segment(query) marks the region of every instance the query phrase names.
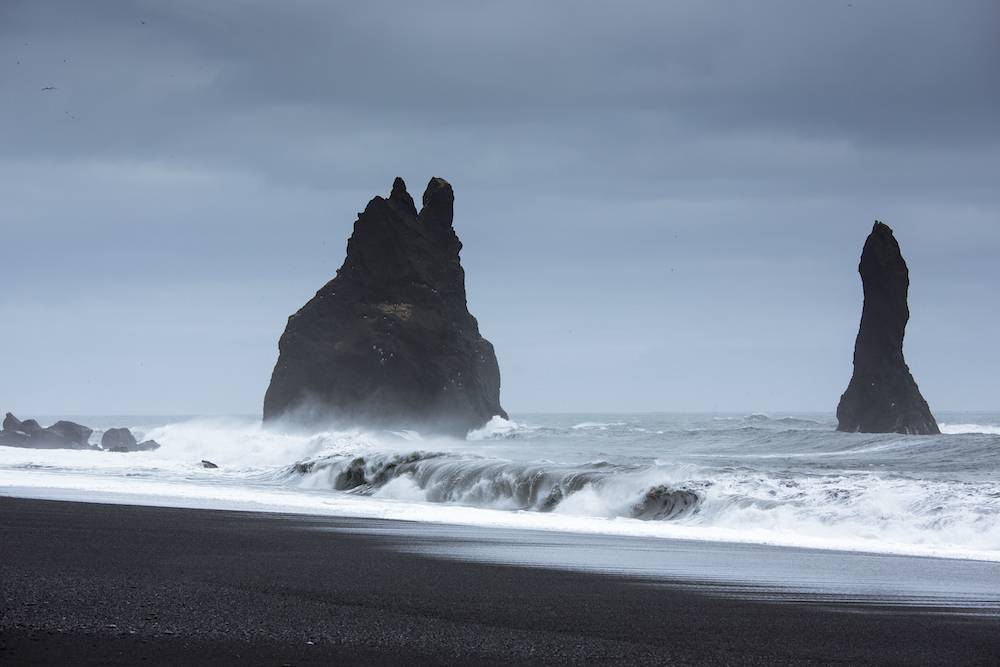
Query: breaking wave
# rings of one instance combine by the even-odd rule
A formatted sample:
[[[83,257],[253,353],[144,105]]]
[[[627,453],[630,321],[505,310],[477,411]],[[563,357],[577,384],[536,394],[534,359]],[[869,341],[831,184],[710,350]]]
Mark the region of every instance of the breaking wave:
[[[642,519],[670,520],[697,510],[702,496],[691,486],[675,488],[665,483],[648,484],[644,470],[602,462],[573,466],[548,463],[526,464],[472,457],[460,457],[441,452],[416,452],[402,454],[376,454],[354,457],[326,457],[295,464],[287,471],[288,477],[301,476],[300,485],[310,488],[321,488],[393,499],[439,503],[450,503],[507,510],[564,511],[610,517],[621,516]],[[579,502],[585,495],[590,502]]]
[[[467,435],[467,440],[474,441],[503,438],[510,438],[521,437],[538,429],[531,427],[497,416],[495,416],[481,428],[472,430]]]
[[[253,419],[199,419],[177,422],[151,420],[128,425],[138,434],[162,444],[158,451],[117,454],[95,451],[0,449],[0,487],[34,484],[93,489],[105,489],[112,480],[120,487],[191,498],[199,494],[252,499],[276,496],[314,511],[365,512],[426,520],[497,521],[500,512],[511,525],[616,532],[682,531],[684,537],[723,535],[728,539],[908,552],[925,548],[934,553],[970,553],[1000,561],[1000,416],[960,414],[942,423],[943,436],[835,433],[832,415],[753,415],[560,415],[511,420],[495,418],[463,440],[432,437],[412,431],[382,432],[351,430],[293,434],[272,431]],[[218,468],[203,468],[201,460],[211,460]]]
[[[942,433],[955,435],[964,434],[977,434],[1000,435],[1000,425],[966,424],[954,424],[940,423],[939,427]]]

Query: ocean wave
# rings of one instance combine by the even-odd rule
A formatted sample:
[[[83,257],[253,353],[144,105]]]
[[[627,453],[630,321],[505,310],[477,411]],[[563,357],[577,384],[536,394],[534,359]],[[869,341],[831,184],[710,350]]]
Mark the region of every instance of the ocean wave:
[[[718,476],[698,511],[697,523],[702,526],[766,532],[795,532],[817,538],[880,540],[930,546],[961,546],[1000,552],[1000,489],[992,483],[926,479],[862,472],[802,475],[761,475],[755,470],[734,470]]]
[[[742,418],[743,423],[759,426],[764,425],[776,425],[786,427],[811,428],[823,427],[827,425],[818,420],[801,417],[795,417],[789,416],[773,418],[766,414],[760,413],[755,413]]]
[[[467,434],[466,439],[470,441],[478,441],[494,439],[504,439],[515,438],[538,431],[537,427],[520,424],[511,420],[498,416],[494,416],[485,425],[478,429],[474,429]]]
[[[413,431],[327,431],[316,433],[284,433],[263,427],[254,419],[196,419],[132,429],[161,443],[159,451],[120,454],[98,451],[0,449],[0,474],[19,480],[44,478],[45,484],[97,488],[116,479],[127,488],[162,488],[166,494],[188,483],[204,486],[206,495],[220,494],[227,485],[244,491],[224,491],[246,499],[278,494],[289,503],[319,511],[368,512],[426,520],[459,516],[472,523],[479,512],[502,524],[659,534],[649,526],[669,526],[690,538],[725,534],[731,539],[789,544],[868,544],[867,548],[932,552],[1000,554],[1000,434],[994,417],[974,415],[942,424],[945,436],[836,433],[824,420],[795,417],[732,417],[655,415],[614,418],[596,414],[591,421],[577,416],[538,417],[537,423],[496,418],[464,440],[435,437]],[[202,458],[220,465],[218,469],[202,469]],[[789,424],[789,418],[821,425]]]
[[[451,504],[495,510],[514,510],[582,516],[678,522],[686,526],[772,534],[795,534],[816,538],[883,540],[932,547],[973,548],[1000,552],[1000,489],[995,483],[916,478],[859,471],[827,473],[764,472],[752,466],[701,467],[688,464],[625,465],[605,462],[574,465],[541,462],[529,464],[483,457],[461,456],[446,452],[414,451],[406,453],[380,453],[356,457],[326,457],[297,464],[286,472],[286,479],[301,487],[413,503]]]
[[[625,426],[626,422],[601,422],[585,421],[571,426],[571,429],[576,430],[597,430],[604,431],[614,427]]]
[[[939,428],[943,434],[959,435],[962,434],[977,434],[1000,435],[1000,425],[966,424],[952,424],[940,423]]]
[[[294,464],[286,472],[286,478],[299,478],[298,485],[312,489],[321,488],[355,494],[420,502],[447,503],[506,510],[554,511],[597,516],[664,520],[673,519],[696,510],[702,496],[693,486],[675,487],[661,480],[653,481],[648,469],[599,462],[574,466],[543,462],[528,464],[495,459],[459,456],[443,452],[414,451],[407,453],[381,453],[355,457],[324,457]]]

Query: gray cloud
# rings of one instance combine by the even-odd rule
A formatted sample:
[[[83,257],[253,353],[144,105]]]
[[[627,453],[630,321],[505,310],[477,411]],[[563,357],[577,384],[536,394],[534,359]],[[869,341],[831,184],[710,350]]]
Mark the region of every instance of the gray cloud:
[[[989,332],[1000,323],[987,306],[997,281],[1000,151],[997,9],[993,2],[706,3],[702,2],[399,3],[245,2],[6,2],[0,10],[0,217],[5,247],[0,314],[19,325],[0,334],[4,348],[23,352],[0,384],[0,403],[28,411],[121,412],[255,412],[285,319],[339,266],[355,212],[402,174],[416,193],[432,174],[454,183],[472,309],[499,351],[507,406],[517,409],[831,409],[847,380],[861,292],[854,265],[873,217],[894,226],[913,269],[913,320],[908,340],[909,361],[933,407],[995,409],[998,355]],[[128,391],[110,379],[129,378]]]

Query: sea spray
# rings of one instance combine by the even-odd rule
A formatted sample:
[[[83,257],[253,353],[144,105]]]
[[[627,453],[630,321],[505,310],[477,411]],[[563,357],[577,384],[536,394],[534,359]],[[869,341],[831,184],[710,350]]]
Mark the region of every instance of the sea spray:
[[[290,476],[302,475],[301,485],[310,488],[324,488],[356,494],[399,498],[400,485],[406,489],[405,499],[437,503],[452,503],[497,509],[528,510],[547,512],[579,506],[579,494],[591,495],[595,500],[581,513],[607,517],[624,516],[647,519],[670,519],[695,510],[700,497],[692,488],[673,488],[655,475],[656,483],[647,482],[648,469],[637,466],[616,466],[606,463],[589,463],[581,465],[560,465],[552,463],[523,464],[486,458],[450,455],[445,453],[416,451],[405,454],[377,454],[355,457],[332,456],[294,464],[288,472]]]
[[[333,430],[291,434],[263,427],[253,419],[144,420],[129,427],[163,445],[159,451],[122,454],[84,451],[47,451],[0,448],[0,486],[62,489],[91,500],[112,487],[120,494],[142,494],[143,502],[229,503],[237,498],[251,507],[281,507],[307,511],[580,531],[761,542],[1000,559],[1000,417],[988,415],[942,415],[946,435],[836,434],[831,415],[539,415],[494,421],[465,439],[427,437],[414,431]],[[201,468],[202,458],[219,464],[217,471]]]

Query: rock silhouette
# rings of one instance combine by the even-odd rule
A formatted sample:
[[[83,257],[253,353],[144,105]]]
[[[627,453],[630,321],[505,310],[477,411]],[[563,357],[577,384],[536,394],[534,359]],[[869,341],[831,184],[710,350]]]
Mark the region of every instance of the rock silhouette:
[[[137,440],[128,428],[110,428],[102,435],[101,444],[102,448],[109,451],[128,451],[137,445]]]
[[[126,452],[147,451],[158,449],[161,446],[154,440],[148,440],[138,443],[135,437],[128,428],[110,428],[102,435],[101,446],[105,451],[118,452],[122,453]]]
[[[499,402],[500,373],[492,344],[480,335],[477,322],[467,309],[463,269],[458,258],[462,245],[452,226],[454,196],[451,186],[440,177],[429,180],[419,214],[401,178],[396,178],[389,198],[374,197],[357,219],[347,246],[347,256],[337,275],[291,318],[279,342],[279,356],[264,400],[264,421],[282,418],[305,424],[332,421],[342,424],[415,429],[461,436],[497,415],[507,417]]]
[[[5,446],[44,449],[82,449],[118,452],[145,451],[154,450],[161,446],[153,440],[138,442],[128,428],[111,428],[103,434],[100,447],[89,442],[93,430],[85,426],[69,421],[61,420],[46,428],[41,427],[36,420],[30,419],[21,421],[8,411],[3,422],[3,429],[0,433],[0,446]]]
[[[93,431],[87,427],[72,422],[61,420],[46,428],[41,427],[39,423],[33,419],[21,421],[8,411],[3,422],[3,429],[0,433],[0,446],[20,447],[46,449],[97,449],[88,442]]]
[[[864,292],[864,306],[854,354],[854,372],[848,387],[842,396],[837,410],[838,430],[849,432],[892,432],[912,434],[936,434],[940,431],[904,360],[902,346],[909,315],[908,304],[909,272],[892,231],[887,225],[877,221],[865,243],[859,266]]]

